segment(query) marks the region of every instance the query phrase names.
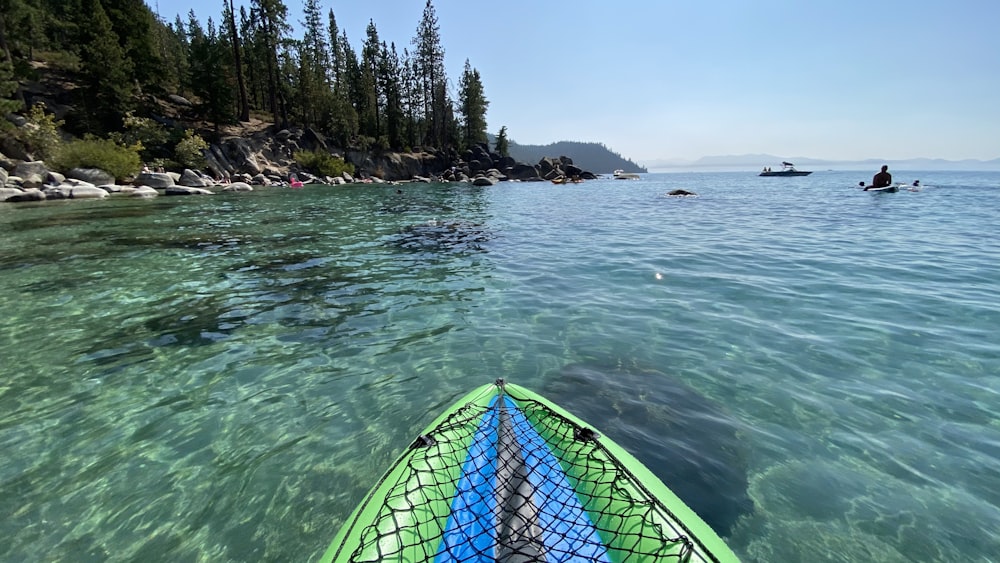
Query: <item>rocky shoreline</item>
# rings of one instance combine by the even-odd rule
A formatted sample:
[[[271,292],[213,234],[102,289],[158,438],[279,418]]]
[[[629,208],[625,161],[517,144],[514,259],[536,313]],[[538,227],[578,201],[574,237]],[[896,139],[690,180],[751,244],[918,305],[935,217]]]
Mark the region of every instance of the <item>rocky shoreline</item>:
[[[464,182],[479,186],[491,186],[504,181],[548,181],[563,178],[596,179],[596,175],[577,167],[568,157],[544,158],[534,165],[522,163],[490,151],[484,143],[460,153],[425,148],[406,153],[339,150],[329,146],[323,136],[310,129],[297,129],[262,131],[246,137],[232,136],[224,138],[204,151],[206,165],[204,170],[186,169],[179,172],[141,172],[129,182],[116,184],[111,174],[99,169],[79,168],[61,172],[49,169],[44,162],[9,158],[0,153],[0,202],[10,203],[70,199],[99,199],[111,196],[147,197],[183,195],[209,195],[222,191],[252,191],[255,186],[290,186],[295,179],[304,183],[335,185],[360,183],[445,182]],[[292,158],[300,150],[322,151],[344,159],[355,167],[355,174],[318,177],[305,170]]]

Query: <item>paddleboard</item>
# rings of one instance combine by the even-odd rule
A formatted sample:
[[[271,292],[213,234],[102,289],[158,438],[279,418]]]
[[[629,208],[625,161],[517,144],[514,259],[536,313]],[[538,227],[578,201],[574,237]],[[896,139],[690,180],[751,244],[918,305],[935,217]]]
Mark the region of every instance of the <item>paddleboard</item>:
[[[639,461],[593,427],[543,397],[517,385],[500,380],[474,390],[443,412],[402,454],[347,519],[320,561],[327,562],[368,561],[547,561],[650,561],[735,562],[739,561],[723,540]]]
[[[873,192],[887,193],[891,193],[898,192],[899,188],[896,186],[885,186],[887,187],[875,188],[866,188],[865,192],[866,191]]]

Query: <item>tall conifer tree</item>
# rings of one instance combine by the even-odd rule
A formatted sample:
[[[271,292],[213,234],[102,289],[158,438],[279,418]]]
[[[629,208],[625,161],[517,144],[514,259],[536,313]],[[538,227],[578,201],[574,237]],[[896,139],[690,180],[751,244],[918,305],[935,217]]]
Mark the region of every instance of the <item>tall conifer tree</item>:
[[[415,61],[418,75],[421,82],[425,118],[428,122],[424,141],[440,147],[446,141],[446,125],[448,108],[446,92],[446,76],[444,68],[444,49],[441,43],[440,28],[434,7],[431,0],[427,0],[413,43],[415,47]]]
[[[250,120],[250,110],[249,99],[247,91],[246,81],[243,74],[243,65],[242,46],[239,35],[237,31],[235,14],[233,0],[228,0],[228,4],[224,6],[223,16],[228,32],[229,40],[232,49],[233,55],[235,74],[235,78],[238,89],[238,104],[239,112],[238,119],[245,122]]]
[[[91,131],[105,132],[120,129],[122,115],[131,107],[132,87],[132,67],[121,46],[100,0],[86,0],[85,5],[86,24],[82,26],[81,65],[83,86],[81,104],[84,109],[83,118]]]
[[[459,84],[459,112],[462,116],[462,144],[467,147],[487,140],[487,127],[486,114],[489,103],[485,97],[484,90],[479,72],[471,66],[470,61],[466,59],[463,72]]]

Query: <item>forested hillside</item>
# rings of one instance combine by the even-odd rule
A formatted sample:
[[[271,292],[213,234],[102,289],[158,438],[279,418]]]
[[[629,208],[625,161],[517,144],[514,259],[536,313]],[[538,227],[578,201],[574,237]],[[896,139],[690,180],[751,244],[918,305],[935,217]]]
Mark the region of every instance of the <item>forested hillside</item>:
[[[259,130],[259,124],[307,128],[325,138],[330,146],[359,151],[407,152],[430,148],[452,156],[481,143],[518,161],[535,163],[544,157],[568,156],[583,168],[597,172],[646,170],[598,143],[561,142],[543,146],[521,145],[507,139],[506,127],[489,136],[486,117],[489,104],[480,75],[468,59],[457,82],[446,76],[441,31],[433,4],[427,0],[413,37],[400,43],[381,37],[375,21],[369,23],[359,44],[351,42],[347,30],[339,28],[333,9],[322,13],[319,0],[304,0],[301,37],[292,36],[288,8],[283,0],[253,0],[237,9],[233,0],[222,0],[220,14],[203,20],[193,11],[167,21],[154,13],[143,0],[0,0],[0,112],[18,127],[0,119],[0,151],[41,160],[55,155],[63,132],[104,142],[100,154],[132,152],[127,161],[196,167],[198,150],[224,135]]]
[[[291,37],[288,10],[283,0],[252,0],[249,8],[234,9],[233,0],[223,0],[221,15],[202,20],[193,12],[167,23],[156,16],[142,0],[0,0],[0,92],[6,112],[23,110],[42,102],[50,113],[58,109],[68,131],[104,135],[124,130],[127,116],[133,114],[168,123],[168,117],[180,117],[208,128],[249,120],[251,114],[279,125],[301,125],[326,135],[339,146],[366,149],[408,150],[419,145],[460,149],[486,140],[487,101],[479,73],[468,61],[456,84],[446,76],[440,28],[434,7],[428,0],[413,37],[403,45],[381,37],[374,20],[366,27],[360,53],[353,50],[347,31],[339,28],[333,10],[322,14],[319,0],[305,0],[303,35]],[[192,103],[182,116],[165,116],[163,99],[177,95]]]
[[[587,170],[597,173],[610,173],[618,169],[628,172],[647,172],[647,169],[611,150],[601,143],[585,142],[562,141],[546,145],[522,145],[510,140],[509,145],[509,153],[515,160],[532,163],[537,162],[542,158],[547,157],[566,156],[572,159],[575,165]]]

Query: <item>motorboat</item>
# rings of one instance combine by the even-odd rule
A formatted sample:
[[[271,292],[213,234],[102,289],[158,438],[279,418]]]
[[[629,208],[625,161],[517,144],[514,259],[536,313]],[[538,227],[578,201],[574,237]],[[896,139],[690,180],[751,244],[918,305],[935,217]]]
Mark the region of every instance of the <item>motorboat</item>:
[[[636,180],[640,179],[640,175],[636,173],[627,173],[620,169],[616,169],[613,174],[614,178],[620,180]]]
[[[792,163],[788,162],[782,162],[782,170],[773,171],[767,167],[758,175],[761,176],[775,176],[779,177],[798,176],[806,176],[812,173],[811,171],[801,171],[796,169]]]

